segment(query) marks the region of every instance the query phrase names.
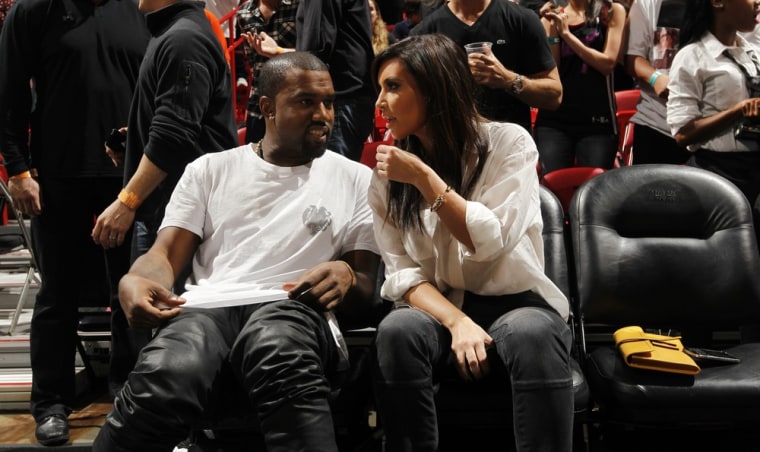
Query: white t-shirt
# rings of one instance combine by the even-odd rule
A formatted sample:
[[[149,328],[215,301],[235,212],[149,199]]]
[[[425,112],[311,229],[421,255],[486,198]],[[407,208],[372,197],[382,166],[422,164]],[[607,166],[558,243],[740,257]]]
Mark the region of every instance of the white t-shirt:
[[[381,289],[382,297],[399,303],[409,289],[425,281],[430,282],[455,305],[462,307],[464,290],[483,295],[497,295],[512,294],[530,290],[540,295],[566,320],[569,313],[568,301],[563,294],[544,273],[544,262],[540,200],[536,167],[538,155],[534,141],[522,127],[508,123],[491,122],[482,125],[489,144],[488,159],[467,203],[466,210],[466,225],[475,246],[475,254],[454,238],[439,220],[438,215],[425,208],[421,213],[423,231],[418,233],[412,231],[402,232],[385,219],[387,208],[387,180],[374,173],[369,195],[369,201],[373,211],[376,237],[386,266],[386,280]],[[477,160],[477,155],[469,155],[467,167],[472,172]]]
[[[350,251],[367,250],[379,254],[373,236],[371,212],[367,202],[367,192],[371,176],[370,168],[329,151],[306,166],[282,167],[270,164],[258,157],[249,144],[228,151],[206,154],[187,166],[171,197],[161,228],[172,226],[183,228],[199,236],[202,240],[193,259],[193,272],[186,289],[191,291],[199,287],[217,292],[237,293],[242,289],[250,293],[260,290],[281,289],[282,283],[295,281],[304,271],[322,262],[333,260]]]

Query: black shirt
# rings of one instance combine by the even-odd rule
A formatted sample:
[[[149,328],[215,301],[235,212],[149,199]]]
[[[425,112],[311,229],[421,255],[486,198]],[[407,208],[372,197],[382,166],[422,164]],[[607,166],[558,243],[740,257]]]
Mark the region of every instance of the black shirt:
[[[232,104],[231,74],[226,59],[204,13],[204,2],[181,1],[146,15],[147,22],[152,35],[140,71],[137,89],[130,109],[125,168],[125,183],[133,176],[144,153],[151,162],[167,173],[167,177],[139,208],[137,217],[143,219],[163,215],[163,209],[186,165],[204,153],[229,149],[238,146],[237,133]]]
[[[498,60],[508,69],[527,76],[548,71],[556,66],[547,42],[546,34],[537,14],[508,0],[492,0],[474,24],[470,26],[464,23],[445,5],[437,9],[411,30],[411,36],[429,33],[441,33],[451,38],[460,45],[474,42],[489,41],[493,43],[492,51]],[[486,118],[497,121],[507,121],[517,123],[530,130],[530,107],[526,104],[502,90],[480,86],[477,98],[479,112]]]
[[[337,97],[344,98],[351,96],[374,96],[370,75],[370,67],[374,54],[372,46],[369,6],[367,0],[309,0],[300,2],[296,18],[297,50],[311,52],[328,65]]]
[[[104,141],[110,130],[126,125],[130,102],[136,84],[139,68],[149,37],[144,18],[134,0],[108,0],[96,6],[89,0],[18,0],[10,11],[0,36],[0,146],[9,175],[15,175],[35,166],[41,177],[122,177],[123,169],[115,167],[105,152]],[[36,92],[36,103],[32,112],[31,78]]]

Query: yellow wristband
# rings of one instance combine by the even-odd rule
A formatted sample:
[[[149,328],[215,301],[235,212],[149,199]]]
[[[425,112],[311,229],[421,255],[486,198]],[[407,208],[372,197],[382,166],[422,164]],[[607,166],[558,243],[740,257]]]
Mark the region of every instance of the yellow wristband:
[[[338,260],[337,262],[339,262],[345,265],[351,274],[352,278],[352,282],[351,286],[352,288],[356,286],[357,282],[356,274],[355,273],[352,267],[346,262],[342,260]]]
[[[9,181],[13,181],[22,179],[31,178],[32,176],[30,171],[25,171],[23,172],[13,176],[9,177]]]
[[[137,209],[140,205],[141,201],[135,193],[127,191],[126,189],[122,189],[118,196],[118,200],[124,204],[127,207],[133,210]]]

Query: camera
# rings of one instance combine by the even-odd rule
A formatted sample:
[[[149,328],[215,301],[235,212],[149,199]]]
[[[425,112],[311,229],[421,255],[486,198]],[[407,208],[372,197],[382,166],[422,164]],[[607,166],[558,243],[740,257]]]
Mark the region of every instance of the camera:
[[[118,128],[113,128],[106,139],[105,144],[107,146],[115,152],[122,153],[126,151],[125,146],[126,138],[126,134],[121,133]]]

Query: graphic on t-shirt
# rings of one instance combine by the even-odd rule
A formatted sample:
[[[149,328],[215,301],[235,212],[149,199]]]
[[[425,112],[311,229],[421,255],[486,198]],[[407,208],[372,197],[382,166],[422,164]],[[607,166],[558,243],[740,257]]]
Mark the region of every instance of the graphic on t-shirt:
[[[678,49],[679,37],[679,28],[659,27],[655,29],[653,41],[653,65],[655,69],[670,69],[673,59]]]
[[[324,207],[318,207],[314,205],[311,205],[305,209],[302,215],[302,221],[309,229],[312,235],[314,235],[322,231],[330,225],[332,218],[332,214]]]

